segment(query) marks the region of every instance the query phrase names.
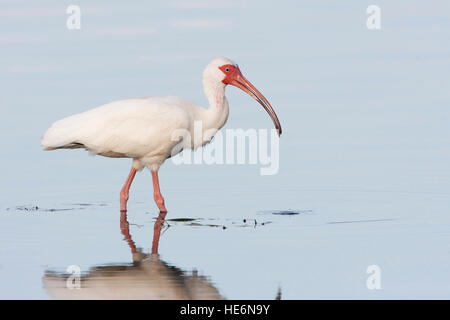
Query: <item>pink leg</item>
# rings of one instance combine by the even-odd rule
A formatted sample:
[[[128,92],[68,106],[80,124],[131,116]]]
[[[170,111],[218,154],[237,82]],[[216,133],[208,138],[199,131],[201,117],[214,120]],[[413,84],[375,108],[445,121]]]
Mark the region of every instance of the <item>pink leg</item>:
[[[136,173],[136,169],[134,168],[132,168],[126,181],[120,193],[120,208],[121,212],[126,212],[127,210],[127,202],[129,198],[129,190],[132,182],[134,178]]]
[[[164,204],[164,199],[161,194],[159,184],[158,176],[158,172],[156,171],[151,171],[153,180],[154,195],[154,199],[161,213],[162,212],[167,212],[167,211]]]

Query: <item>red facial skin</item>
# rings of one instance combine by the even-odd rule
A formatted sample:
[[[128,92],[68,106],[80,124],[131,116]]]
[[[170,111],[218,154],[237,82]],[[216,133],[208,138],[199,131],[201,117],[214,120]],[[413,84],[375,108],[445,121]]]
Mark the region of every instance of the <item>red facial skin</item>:
[[[221,81],[227,85],[229,84],[235,86],[239,88],[247,93],[260,103],[268,113],[274,123],[279,135],[281,135],[282,131],[280,123],[276,114],[272,107],[265,97],[243,76],[238,66],[236,65],[228,64],[219,67],[219,69],[225,74],[225,78]]]
[[[225,75],[226,76],[222,81],[223,83],[228,84],[232,84],[231,82],[239,75],[243,76],[242,75],[240,71],[238,66],[230,65],[232,64],[228,64],[220,67],[219,68]],[[228,70],[230,71],[225,71]]]

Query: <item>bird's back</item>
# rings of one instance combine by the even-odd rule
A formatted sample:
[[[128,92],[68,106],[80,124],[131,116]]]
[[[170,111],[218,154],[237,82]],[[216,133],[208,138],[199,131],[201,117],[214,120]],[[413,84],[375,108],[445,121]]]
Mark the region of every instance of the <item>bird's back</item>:
[[[151,153],[156,154],[165,153],[178,142],[172,140],[172,131],[179,129],[189,130],[192,120],[190,109],[195,109],[195,105],[189,101],[174,97],[151,97],[123,100],[114,102],[65,118],[54,123],[46,132],[41,141],[46,150],[51,150],[63,148],[85,148],[94,153],[112,157],[122,157],[139,158]]]

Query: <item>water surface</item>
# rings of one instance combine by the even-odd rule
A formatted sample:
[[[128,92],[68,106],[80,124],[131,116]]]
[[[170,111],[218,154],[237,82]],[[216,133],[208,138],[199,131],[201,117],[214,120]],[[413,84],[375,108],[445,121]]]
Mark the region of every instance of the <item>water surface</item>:
[[[142,289],[156,298],[169,291],[154,291],[159,286],[194,299],[196,293],[229,299],[274,299],[280,290],[282,299],[339,298],[450,298],[450,138],[449,125],[450,6],[447,1],[377,1],[382,10],[382,29],[376,32],[366,29],[366,3],[326,1],[285,2],[274,7],[272,1],[215,3],[196,1],[153,4],[141,0],[132,6],[78,1],[83,13],[81,31],[66,30],[66,4],[52,1],[32,3],[3,1],[1,10],[0,59],[2,93],[0,97],[1,142],[0,223],[0,298],[48,299],[56,296],[47,286],[50,275],[61,281],[68,266],[78,265],[86,279],[132,274],[129,284],[140,284],[142,264],[161,269],[165,276],[152,273],[151,290]],[[276,109],[284,130],[280,142],[280,171],[274,176],[260,176],[258,165],[175,165],[167,160],[160,172],[161,186],[169,212],[159,242],[158,255],[152,255],[156,210],[149,171],[145,170],[137,176],[131,190],[127,219],[134,250],[121,225],[118,196],[131,164],[129,160],[92,157],[80,150],[43,152],[39,144],[41,135],[54,120],[118,99],[155,95],[178,95],[207,106],[201,88],[201,73],[205,65],[215,56],[226,56],[238,62],[244,75],[260,89]],[[271,128],[271,121],[257,103],[235,88],[229,88],[230,114],[226,128]],[[379,265],[381,272],[381,290],[369,290],[366,285],[369,265]]]

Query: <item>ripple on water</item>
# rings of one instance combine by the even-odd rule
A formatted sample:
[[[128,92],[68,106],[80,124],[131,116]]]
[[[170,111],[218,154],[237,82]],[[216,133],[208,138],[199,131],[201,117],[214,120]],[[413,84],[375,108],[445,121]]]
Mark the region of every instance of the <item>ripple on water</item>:
[[[88,208],[86,207],[99,206],[105,206],[107,205],[102,203],[100,204],[89,204],[82,203],[78,204],[73,204],[67,205],[71,207],[59,207],[61,208],[54,207],[46,208],[40,207],[36,205],[22,205],[11,207],[6,208],[6,211],[27,212],[25,213],[32,212],[59,212],[63,211],[82,210]]]
[[[313,210],[304,210],[306,209],[300,210],[294,210],[288,209],[290,210],[276,210],[264,211],[260,211],[259,215],[260,214],[273,215],[285,216],[302,215],[309,214],[313,214]]]

